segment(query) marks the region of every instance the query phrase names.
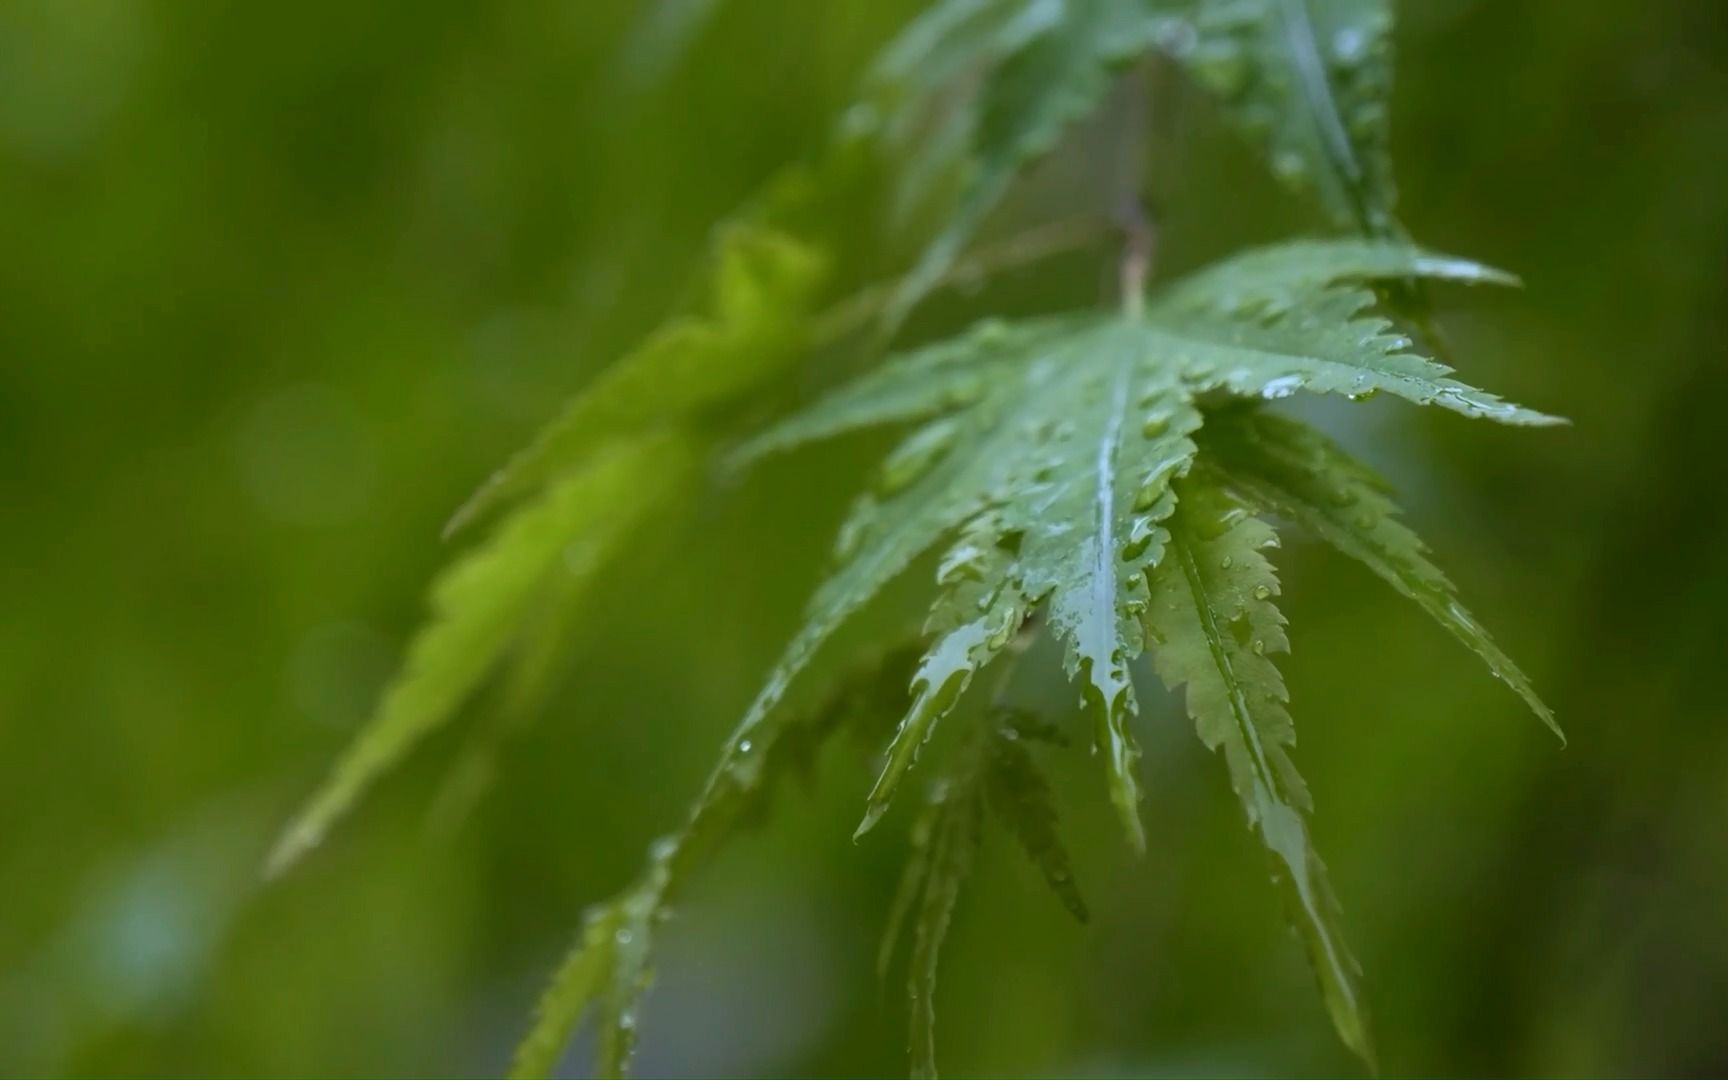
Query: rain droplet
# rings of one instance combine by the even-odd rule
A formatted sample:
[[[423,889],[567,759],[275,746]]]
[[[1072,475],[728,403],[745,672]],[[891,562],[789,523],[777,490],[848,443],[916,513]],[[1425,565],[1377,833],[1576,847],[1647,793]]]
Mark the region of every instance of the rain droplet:
[[[750,754],[754,748],[754,743],[748,738],[739,740],[737,747],[738,754]]]
[[[1362,61],[1366,55],[1369,39],[1361,27],[1347,26],[1337,31],[1332,42],[1333,58],[1340,64],[1352,66]]]
[[[1122,556],[1126,561],[1140,557],[1148,548],[1157,532],[1157,526],[1150,517],[1142,517],[1134,520],[1130,527],[1128,538],[1121,551]]]
[[[1162,435],[1168,430],[1170,421],[1168,416],[1164,414],[1155,414],[1146,419],[1142,427],[1142,435],[1147,438],[1156,438]]]
[[[1234,561],[1232,556],[1226,555],[1221,559],[1220,564],[1221,569],[1227,570],[1232,567]]]
[[[627,946],[632,943],[634,936],[630,929],[620,928],[615,932],[614,937],[616,943],[622,946]]]
[[[976,579],[981,576],[986,552],[976,544],[966,542],[957,545],[948,551],[939,565],[936,574],[937,585],[949,586],[964,578]]]
[[[1266,648],[1264,640],[1259,639],[1255,639],[1252,644],[1251,649],[1254,654],[1258,656],[1264,655]]]
[[[1267,600],[1271,595],[1272,591],[1269,586],[1263,584],[1255,587],[1253,591],[1254,597],[1258,600]]]
[[[1303,384],[1303,380],[1300,376],[1292,375],[1276,377],[1263,385],[1261,392],[1262,397],[1268,400],[1275,400],[1288,397],[1295,393]]]

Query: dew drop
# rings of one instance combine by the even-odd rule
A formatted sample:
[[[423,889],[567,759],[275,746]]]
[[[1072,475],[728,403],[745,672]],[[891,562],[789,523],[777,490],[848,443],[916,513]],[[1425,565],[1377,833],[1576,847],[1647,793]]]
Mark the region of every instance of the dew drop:
[[[1121,550],[1122,557],[1126,560],[1133,560],[1144,554],[1157,532],[1156,523],[1149,517],[1141,517],[1134,520],[1130,527],[1128,538]]]
[[[1147,418],[1141,428],[1144,438],[1156,438],[1162,435],[1168,430],[1170,422],[1169,417],[1164,414],[1156,414]]]
[[[1265,652],[1266,648],[1264,640],[1259,639],[1255,639],[1252,644],[1251,649],[1256,656],[1263,656]]]
[[[741,754],[750,754],[754,748],[754,743],[748,738],[739,740],[737,747],[737,752]]]
[[[966,542],[957,545],[947,552],[937,569],[936,579],[937,585],[950,586],[964,578],[975,579],[981,577],[986,552],[976,544]]]
[[[1228,570],[1233,566],[1234,561],[1232,556],[1226,555],[1221,559],[1220,564],[1221,569]]]
[[[1254,597],[1258,600],[1267,600],[1271,595],[1272,591],[1269,586],[1263,584],[1256,587],[1253,591]]]
[[[1366,56],[1369,40],[1362,28],[1355,26],[1347,26],[1337,31],[1333,38],[1332,47],[1333,58],[1341,65],[1353,66],[1361,62]]]
[[[1272,379],[1265,383],[1261,390],[1261,396],[1268,400],[1275,400],[1288,397],[1295,393],[1303,384],[1302,377],[1294,375],[1287,375]]]
[[[632,931],[624,928],[619,928],[614,935],[614,939],[619,946],[627,946],[631,944],[634,938]]]

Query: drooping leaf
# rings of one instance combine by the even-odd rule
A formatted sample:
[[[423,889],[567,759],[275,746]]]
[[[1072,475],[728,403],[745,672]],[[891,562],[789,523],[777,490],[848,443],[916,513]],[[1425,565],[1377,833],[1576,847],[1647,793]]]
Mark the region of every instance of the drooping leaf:
[[[1305,943],[1335,1025],[1344,1043],[1372,1065],[1374,1054],[1365,1005],[1356,983],[1359,971],[1342,938],[1336,905],[1304,820],[1310,796],[1286,754],[1294,739],[1285,686],[1270,656],[1288,650],[1283,618],[1274,605],[1279,583],[1262,550],[1277,543],[1270,528],[1221,491],[1193,478],[1180,488],[1178,509],[1169,522],[1169,557],[1152,575],[1152,598],[1145,615],[1156,668],[1168,686],[1186,685],[1186,706],[1205,745],[1224,754],[1234,788],[1252,826],[1263,838],[1292,918]]]
[[[452,519],[447,534],[511,500],[527,500],[498,526],[492,538],[450,566],[433,586],[433,617],[420,631],[376,715],[334,769],[331,777],[287,829],[266,863],[266,874],[279,873],[314,845],[372,781],[393,765],[422,737],[445,722],[514,645],[524,645],[509,688],[516,707],[544,687],[550,656],[589,589],[630,534],[652,513],[694,489],[707,439],[680,430],[683,422],[761,382],[796,356],[825,266],[821,253],[776,228],[746,222],[721,229],[707,283],[709,314],[675,319],[607,371],[528,447],[491,478]],[[801,200],[789,179],[771,188],[755,217],[773,218]],[[468,772],[483,775],[486,748],[481,749]]]
[[[877,976],[885,980],[891,967],[906,920],[923,895],[930,868],[935,827],[939,814],[940,804],[926,803],[910,831],[908,845],[908,856],[891,903],[877,955]]]
[[[692,445],[682,437],[665,433],[620,443],[557,483],[502,523],[489,539],[446,569],[431,587],[432,617],[415,636],[401,671],[387,689],[377,712],[335,765],[328,779],[287,827],[268,859],[266,873],[278,874],[313,847],[379,776],[396,764],[422,739],[449,720],[515,641],[523,619],[547,590],[558,589],[575,598],[585,593],[610,554],[631,534],[636,523],[682,487],[697,465]]]
[[[889,308],[889,321],[897,321],[935,285],[1021,170],[1053,150],[1068,127],[1093,112],[1109,89],[1112,73],[1148,50],[1167,23],[1149,16],[1147,5],[1137,0],[1068,0],[1017,4],[989,41],[1002,60],[986,76],[973,119],[970,171],[951,216],[914,265]]]
[[[934,607],[925,631],[934,636],[911,683],[912,703],[900,723],[889,746],[883,770],[868,797],[866,813],[855,835],[867,833],[886,811],[898,785],[933,732],[936,723],[950,712],[976,673],[1007,646],[1025,618],[1028,606],[1017,586],[1002,583],[1014,556],[997,544],[989,517],[984,517],[948,553],[938,571],[938,583],[946,589],[943,600]]]
[[[613,899],[589,909],[582,934],[542,994],[532,1027],[519,1045],[511,1075],[519,1080],[548,1077],[588,1008],[598,1002],[599,1050],[595,1069],[600,1076],[623,1075],[635,1040],[637,1003],[649,980],[653,936],[669,905],[696,865],[762,806],[773,781],[796,771],[831,734],[852,725],[873,732],[897,713],[904,700],[900,692],[916,652],[896,647],[852,668],[836,679],[822,702],[808,709],[776,712],[773,723],[757,725],[754,740],[733,739],[681,830],[654,843],[639,880]]]
[[[1065,908],[1081,922],[1088,921],[1087,907],[1074,880],[1070,858],[1056,828],[1056,811],[1048,783],[1012,720],[1000,728],[990,742],[985,781],[988,804],[1035,863]]]
[[[921,900],[914,923],[908,985],[910,1014],[910,1076],[932,1080],[938,1076],[936,1064],[934,998],[937,982],[939,955],[949,929],[962,885],[970,873],[980,838],[982,809],[974,784],[961,784],[957,790],[942,790],[935,796],[938,807],[933,827],[932,849]]]
[[[761,382],[795,357],[825,264],[819,252],[784,233],[764,228],[736,225],[722,234],[712,270],[708,313],[673,319],[601,375],[592,387],[575,397],[532,443],[487,480],[453,517],[446,531],[452,533],[506,501],[537,490],[617,438],[691,416]]]
[[[818,593],[802,631],[763,693],[769,701],[811,648],[915,556],[956,531],[928,628],[934,636],[908,712],[861,829],[878,820],[917,750],[978,669],[990,661],[1027,610],[1041,603],[1096,723],[1095,745],[1106,752],[1112,796],[1132,843],[1142,845],[1131,721],[1137,707],[1126,666],[1145,647],[1139,616],[1145,605],[1144,572],[1161,559],[1173,479],[1185,473],[1196,451],[1190,436],[1203,422],[1196,398],[1204,392],[1277,397],[1300,388],[1361,394],[1380,387],[1421,402],[1511,422],[1544,423],[1543,417],[1446,378],[1445,369],[1415,354],[1366,309],[1373,301],[1364,281],[1422,275],[1475,281],[1495,278],[1476,264],[1381,242],[1341,241],[1285,245],[1236,258],[1155,295],[1141,317],[1096,314],[985,324],[958,339],[906,353],[757,438],[740,452],[743,460],[873,423],[923,420],[883,464],[875,491],[860,500],[841,532],[841,566]]]
[[[612,967],[614,938],[618,921],[615,909],[604,907],[590,910],[576,943],[563,960],[537,1005],[530,1033],[518,1044],[509,1075],[515,1078],[550,1077],[566,1047],[569,1032],[574,1030],[593,1001],[600,994]]]
[[[878,125],[893,117],[888,136],[909,157],[906,181],[917,185],[914,203],[943,175],[959,175],[952,207],[886,308],[886,321],[893,326],[939,281],[1019,173],[1053,149],[1070,126],[1095,111],[1120,69],[1155,48],[1176,59],[1219,101],[1226,114],[1262,151],[1275,176],[1295,189],[1313,192],[1336,224],[1376,239],[1398,238],[1387,133],[1392,79],[1390,0],[944,0],[910,23],[871,67],[860,109]]]
[[[1527,678],[1456,597],[1453,585],[1429,560],[1421,540],[1396,518],[1397,509],[1381,479],[1317,431],[1285,418],[1246,410],[1213,420],[1205,430],[1204,451],[1219,467],[1229,485],[1264,511],[1286,517],[1362,563],[1419,606],[1482,659],[1496,676],[1508,684],[1546,725],[1560,735],[1556,721]]]
[[[1175,53],[1248,138],[1259,145],[1276,177],[1291,187],[1313,191],[1336,224],[1377,238],[1397,234],[1393,211],[1395,196],[1389,152],[1389,103],[1392,79],[1391,34],[1393,19],[1391,0],[1194,0],[1189,17],[1193,33]]]
[[[559,968],[538,1005],[531,1031],[518,1047],[509,1075],[517,1080],[550,1076],[573,1030],[591,1006],[598,1010],[598,1041],[595,1075],[611,1079],[624,1076],[636,1041],[636,1004],[652,980],[651,945],[671,883],[672,867],[669,847],[658,845],[641,880],[618,898],[589,911],[581,936]]]

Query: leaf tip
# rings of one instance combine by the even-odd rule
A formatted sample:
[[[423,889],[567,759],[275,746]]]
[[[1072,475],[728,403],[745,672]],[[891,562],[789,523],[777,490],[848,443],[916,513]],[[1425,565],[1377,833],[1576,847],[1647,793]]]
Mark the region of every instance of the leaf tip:
[[[880,821],[886,812],[889,804],[887,800],[879,799],[872,799],[868,801],[865,813],[860,823],[855,830],[852,837],[854,843],[860,842]]]
[[[291,822],[280,835],[266,857],[260,869],[260,876],[266,883],[277,881],[309,852],[321,844],[324,834],[322,829],[301,816]]]
[[[1424,253],[1414,259],[1414,271],[1423,276],[1469,284],[1488,284],[1514,288],[1525,287],[1522,278],[1515,274],[1472,260],[1454,256]]]

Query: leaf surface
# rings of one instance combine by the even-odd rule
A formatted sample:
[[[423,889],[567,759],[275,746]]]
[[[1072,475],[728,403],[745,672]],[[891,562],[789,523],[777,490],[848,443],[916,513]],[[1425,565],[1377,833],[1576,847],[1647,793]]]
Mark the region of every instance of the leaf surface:
[[[1446,368],[1413,353],[1370,308],[1369,281],[1420,275],[1475,281],[1498,280],[1494,272],[1467,261],[1380,242],[1334,241],[1286,245],[1239,256],[1154,295],[1142,318],[1109,314],[1056,316],[1009,324],[988,322],[958,339],[907,352],[759,436],[739,452],[744,460],[875,423],[921,420],[884,462],[874,490],[860,500],[840,533],[840,566],[817,594],[803,628],[745,724],[756,723],[818,643],[920,552],[953,534],[928,626],[933,641],[913,688],[914,700],[870,798],[861,833],[878,821],[918,751],[979,669],[988,664],[1030,610],[1040,604],[1096,726],[1094,744],[1105,753],[1112,798],[1133,846],[1143,846],[1132,720],[1138,708],[1127,666],[1144,648],[1145,573],[1162,559],[1174,480],[1186,473],[1197,451],[1190,437],[1201,425],[1200,394],[1278,397],[1301,388],[1363,395],[1383,388],[1412,400],[1518,424],[1549,420],[1446,377]]]
[[[568,602],[578,602],[638,522],[683,488],[698,464],[692,444],[669,433],[621,443],[552,486],[501,524],[490,538],[448,567],[430,589],[431,617],[415,635],[402,668],[386,689],[379,709],[338,760],[327,779],[287,827],[267,860],[266,874],[278,874],[320,842],[328,830],[374,783],[429,734],[444,724],[485,679],[514,642],[527,615],[548,590],[561,590]]]
[[[1205,745],[1224,754],[1235,792],[1271,856],[1274,876],[1285,892],[1289,912],[1304,941],[1334,1023],[1345,1044],[1373,1065],[1374,1054],[1365,1007],[1357,983],[1358,969],[1343,940],[1336,905],[1305,820],[1310,798],[1286,751],[1295,742],[1285,686],[1270,656],[1288,650],[1283,618],[1274,605],[1279,583],[1263,551],[1277,542],[1270,528],[1219,490],[1202,482],[1184,484],[1170,527],[1171,556],[1152,576],[1152,600],[1146,612],[1147,630],[1155,642],[1154,664],[1167,686],[1186,686],[1186,706]]]
[[[592,387],[573,398],[533,442],[504,465],[458,510],[446,530],[450,534],[505,502],[539,489],[620,437],[690,417],[755,385],[791,361],[801,344],[805,318],[823,274],[823,259],[815,250],[783,233],[759,227],[735,226],[723,234],[711,270],[709,313],[676,318],[649,336],[637,349],[603,372]]]
[[[1219,102],[1228,117],[1262,152],[1276,177],[1294,189],[1312,191],[1337,225],[1375,237],[1393,237],[1398,231],[1393,215],[1395,196],[1389,152],[1389,103],[1392,81],[1391,0],[1196,0],[1187,16],[1193,32],[1176,56]]]
[[[1563,737],[1551,711],[1539,698],[1529,680],[1457,598],[1453,585],[1429,559],[1421,539],[1397,519],[1398,508],[1388,494],[1385,482],[1320,433],[1298,423],[1257,411],[1216,419],[1207,429],[1205,443],[1209,459],[1218,463],[1227,483],[1263,510],[1287,518],[1363,564],[1415,603],[1486,663],[1491,672],[1511,687],[1556,735]]]

